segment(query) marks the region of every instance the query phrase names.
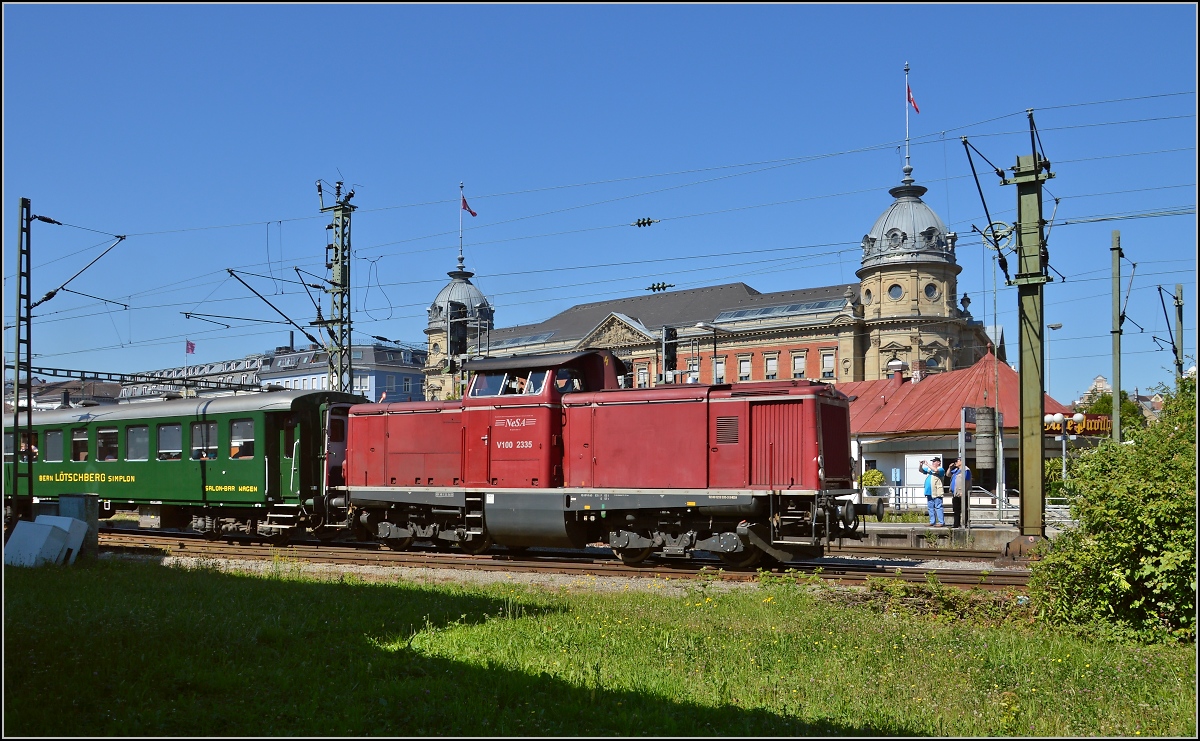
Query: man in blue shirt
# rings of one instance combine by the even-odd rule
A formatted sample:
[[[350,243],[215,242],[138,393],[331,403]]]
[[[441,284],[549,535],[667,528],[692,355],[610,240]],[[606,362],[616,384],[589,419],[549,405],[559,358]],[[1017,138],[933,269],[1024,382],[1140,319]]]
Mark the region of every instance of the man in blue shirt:
[[[941,480],[945,473],[939,456],[934,456],[928,464],[923,460],[918,468],[920,472],[926,474],[924,485],[924,493],[927,499],[927,505],[931,527],[944,527],[943,487]]]

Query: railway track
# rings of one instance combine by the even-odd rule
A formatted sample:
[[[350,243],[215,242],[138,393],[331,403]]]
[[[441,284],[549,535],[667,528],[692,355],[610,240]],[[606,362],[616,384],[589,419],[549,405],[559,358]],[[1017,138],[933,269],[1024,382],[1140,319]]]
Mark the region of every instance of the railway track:
[[[165,554],[171,556],[221,560],[281,560],[334,565],[483,570],[545,574],[638,578],[717,579],[734,582],[758,581],[759,571],[728,571],[716,560],[654,560],[638,566],[626,566],[610,556],[563,551],[531,551],[477,556],[436,550],[391,551],[372,543],[343,542],[324,544],[295,543],[282,546],[247,540],[210,541],[182,534],[151,534],[108,531],[100,534],[99,543],[101,550]],[[858,549],[831,549],[830,556],[873,556],[860,560],[832,559],[776,565],[762,570],[781,575],[790,571],[848,585],[864,585],[869,578],[896,579],[924,584],[932,572],[939,583],[950,586],[999,590],[1026,587],[1029,572],[1018,570],[935,568],[898,565],[880,560],[915,557],[893,555],[899,551],[923,551],[918,558],[930,559],[932,549]],[[962,560],[951,548],[938,550],[937,556]]]

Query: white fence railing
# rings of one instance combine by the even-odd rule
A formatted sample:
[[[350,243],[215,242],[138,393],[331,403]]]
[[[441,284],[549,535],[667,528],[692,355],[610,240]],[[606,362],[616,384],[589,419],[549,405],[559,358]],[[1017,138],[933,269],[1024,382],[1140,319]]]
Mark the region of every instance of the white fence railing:
[[[969,521],[976,524],[1015,524],[1019,521],[1020,509],[1020,491],[1007,488],[1005,496],[997,497],[994,492],[977,486],[971,489]],[[891,511],[912,510],[925,511],[927,504],[923,486],[880,486],[863,488],[864,496],[887,497],[887,508]],[[1067,497],[1047,497],[1045,508],[1045,520],[1047,525],[1060,528],[1077,524],[1071,519],[1069,503]],[[951,506],[947,496],[947,514]]]

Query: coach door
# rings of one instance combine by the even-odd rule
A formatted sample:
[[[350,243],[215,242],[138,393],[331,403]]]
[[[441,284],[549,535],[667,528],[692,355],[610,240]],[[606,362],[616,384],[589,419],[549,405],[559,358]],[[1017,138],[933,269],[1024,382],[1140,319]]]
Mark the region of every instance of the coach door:
[[[278,430],[279,464],[277,469],[279,485],[275,490],[283,500],[293,502],[299,498],[301,487],[301,469],[300,422],[292,413],[280,417],[280,426]]]
[[[326,487],[339,487],[345,485],[343,464],[346,460],[348,411],[351,405],[328,405],[323,410],[325,435],[324,446],[324,481]]]

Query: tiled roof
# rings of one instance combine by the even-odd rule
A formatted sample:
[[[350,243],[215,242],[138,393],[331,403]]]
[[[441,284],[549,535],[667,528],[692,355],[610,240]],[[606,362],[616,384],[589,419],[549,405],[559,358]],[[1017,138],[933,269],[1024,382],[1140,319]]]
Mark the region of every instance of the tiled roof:
[[[686,326],[699,321],[713,321],[722,311],[787,303],[842,299],[848,287],[852,289],[854,297],[858,295],[859,284],[844,284],[763,294],[744,283],[739,282],[700,288],[650,294],[576,305],[540,323],[493,329],[490,342],[553,331],[552,341],[579,340],[593,330],[612,313],[622,314],[653,330],[663,326]]]
[[[1006,429],[1019,427],[1020,417],[1019,405],[1020,389],[1018,373],[1005,363],[998,363],[994,355],[990,353],[969,368],[930,375],[915,383],[908,379],[891,378],[874,381],[839,383],[837,389],[856,399],[850,405],[852,435],[945,432],[957,432],[960,427],[960,411],[961,407],[997,406],[1004,419]],[[1072,409],[1045,395],[1045,413],[1072,413]],[[999,404],[996,405],[998,376]]]

